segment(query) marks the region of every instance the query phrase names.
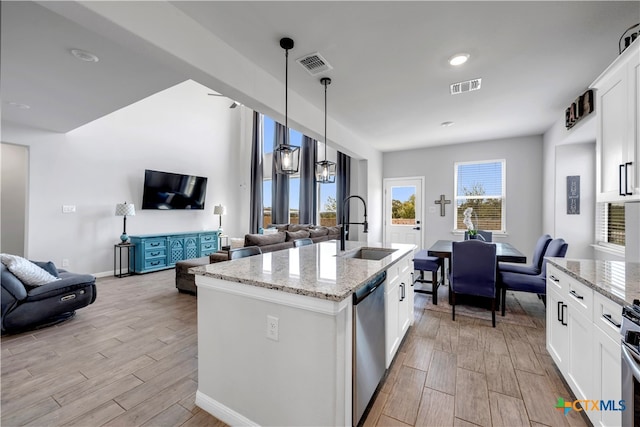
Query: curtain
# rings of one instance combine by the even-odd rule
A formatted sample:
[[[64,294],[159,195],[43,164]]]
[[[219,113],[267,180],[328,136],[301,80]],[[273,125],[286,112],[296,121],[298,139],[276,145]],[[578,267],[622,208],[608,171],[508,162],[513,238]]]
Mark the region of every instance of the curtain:
[[[285,143],[285,137],[287,130],[284,125],[275,122],[274,131],[274,153],[272,165],[272,223],[277,224],[285,224],[289,223],[289,175],[281,174],[276,173],[275,150],[278,146]]]
[[[249,233],[258,233],[260,227],[262,227],[263,217],[263,150],[263,123],[261,114],[253,111],[253,128],[251,158],[251,165],[250,222]]]
[[[350,195],[350,171],[351,157],[339,151],[337,153],[336,178],[337,218],[338,224],[342,224],[343,212],[344,209],[346,221],[344,222],[349,222],[349,210],[348,205],[343,207],[343,200]],[[345,232],[348,236],[348,224],[345,227]]]
[[[301,149],[300,172],[300,192],[299,201],[300,205],[299,212],[299,224],[316,224],[317,198],[317,188],[315,176],[315,164],[317,160],[317,141],[303,134]]]

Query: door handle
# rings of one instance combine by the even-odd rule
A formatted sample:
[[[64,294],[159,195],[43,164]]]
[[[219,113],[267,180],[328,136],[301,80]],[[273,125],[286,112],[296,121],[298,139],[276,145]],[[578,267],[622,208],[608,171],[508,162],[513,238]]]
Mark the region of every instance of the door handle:
[[[562,322],[561,320],[562,325],[566,326],[569,324],[565,322],[564,313],[564,308],[568,308],[569,307],[565,304],[562,304]]]
[[[633,192],[629,192],[628,189],[628,172],[627,168],[632,165],[632,162],[628,162],[624,164],[625,181],[625,192],[624,190],[625,195],[633,195]]]
[[[413,227],[413,230],[419,230],[422,228],[419,226],[415,227]]]

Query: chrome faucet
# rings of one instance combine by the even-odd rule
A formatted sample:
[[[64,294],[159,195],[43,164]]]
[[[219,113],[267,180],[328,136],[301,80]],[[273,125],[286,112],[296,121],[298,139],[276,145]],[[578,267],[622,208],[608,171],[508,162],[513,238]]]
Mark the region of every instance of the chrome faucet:
[[[345,250],[345,242],[346,238],[345,227],[347,225],[363,225],[363,233],[368,233],[367,210],[367,206],[365,200],[361,196],[353,195],[349,196],[343,200],[343,208],[341,221],[340,228],[340,250],[343,251]],[[357,198],[361,200],[364,206],[364,222],[347,222],[346,215],[347,201],[352,198]]]

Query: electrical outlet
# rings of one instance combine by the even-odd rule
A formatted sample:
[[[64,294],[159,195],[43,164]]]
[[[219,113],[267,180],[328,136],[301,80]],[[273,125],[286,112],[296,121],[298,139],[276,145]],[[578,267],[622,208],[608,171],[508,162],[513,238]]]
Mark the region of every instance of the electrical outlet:
[[[76,211],[76,206],[74,205],[63,205],[62,208],[62,212],[65,213],[75,213]]]
[[[267,315],[267,329],[266,334],[267,338],[276,341],[280,340],[279,339],[279,328],[278,324],[279,320],[278,318],[270,315]]]
[[[69,259],[63,259],[62,262],[62,267],[69,267]]]

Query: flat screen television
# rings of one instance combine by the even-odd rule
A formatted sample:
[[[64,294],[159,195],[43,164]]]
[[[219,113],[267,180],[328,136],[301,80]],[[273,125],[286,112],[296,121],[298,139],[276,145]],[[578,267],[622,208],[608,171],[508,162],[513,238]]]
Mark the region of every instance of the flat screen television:
[[[204,209],[207,183],[207,178],[203,177],[150,170],[145,170],[145,174],[142,205],[142,209],[158,209],[162,210],[179,209]]]

